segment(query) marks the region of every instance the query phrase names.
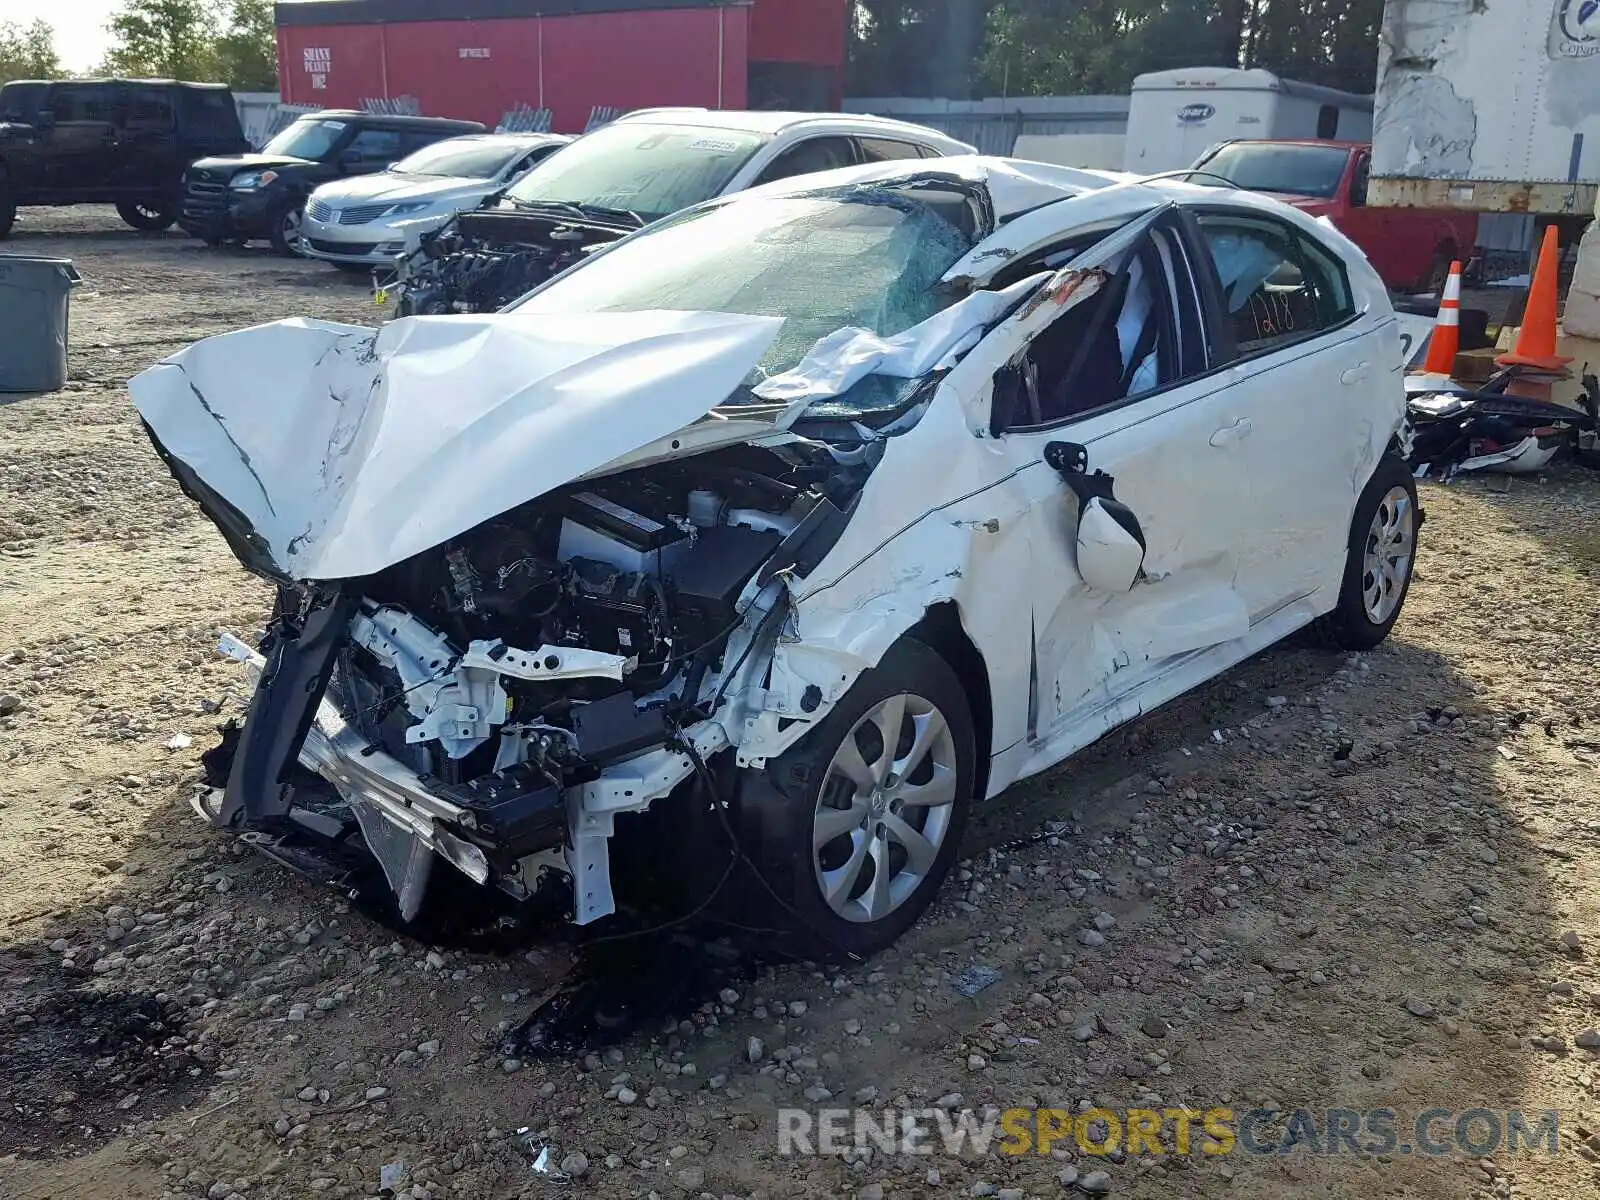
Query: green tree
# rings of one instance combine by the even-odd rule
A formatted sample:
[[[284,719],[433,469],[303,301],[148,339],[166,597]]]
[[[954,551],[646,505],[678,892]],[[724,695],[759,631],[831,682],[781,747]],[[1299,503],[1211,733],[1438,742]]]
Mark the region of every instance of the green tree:
[[[215,12],[202,0],[130,0],[125,7],[113,15],[107,26],[114,40],[105,62],[106,73],[123,76],[170,78],[195,81],[216,80],[219,69]]]
[[[272,0],[232,0],[227,16],[227,29],[217,40],[216,49],[221,79],[238,91],[278,91],[274,12]]]
[[[53,28],[44,20],[36,20],[26,27],[11,21],[0,22],[0,83],[17,79],[34,79],[57,78],[64,74],[55,48]]]
[[[857,95],[971,96],[1123,92],[1143,72],[1204,65],[1262,66],[1294,79],[1367,93],[1374,86],[1383,0],[856,0],[850,67],[850,93]]]

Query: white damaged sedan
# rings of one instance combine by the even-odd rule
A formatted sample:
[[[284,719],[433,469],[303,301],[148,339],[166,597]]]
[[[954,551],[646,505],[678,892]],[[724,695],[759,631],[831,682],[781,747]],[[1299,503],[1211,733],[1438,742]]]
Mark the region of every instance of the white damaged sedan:
[[[684,911],[736,894],[834,955],[866,955],[897,939],[929,903],[953,861],[970,808],[1314,621],[1343,648],[1374,647],[1394,626],[1408,587],[1421,517],[1403,451],[1401,336],[1383,284],[1356,247],[1330,226],[1257,195],[993,158],[884,163],[797,179],[691,209],[619,241],[495,315],[403,318],[377,330],[300,318],[206,339],[134,379],[133,399],[160,454],[249,568],[278,584],[278,604],[258,650],[230,637],[223,646],[257,682],[224,779],[203,804],[213,822],[267,840],[314,837],[375,856],[409,919],[441,870],[523,898],[554,894],[583,925],[614,913],[640,857],[681,881]]]

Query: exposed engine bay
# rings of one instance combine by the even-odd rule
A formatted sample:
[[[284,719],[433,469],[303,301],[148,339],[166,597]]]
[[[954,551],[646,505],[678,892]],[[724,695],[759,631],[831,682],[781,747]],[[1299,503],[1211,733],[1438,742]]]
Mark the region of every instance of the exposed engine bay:
[[[281,760],[281,740],[260,731],[310,724],[301,759],[337,782],[337,767],[319,762],[318,737],[354,739],[385,752],[417,786],[387,780],[407,807],[431,806],[426,846],[476,879],[522,897],[585,871],[580,848],[568,848],[570,790],[596,784],[613,765],[655,754],[642,768],[661,795],[727,742],[693,746],[680,731],[714,711],[757,642],[775,637],[783,573],[814,561],[832,542],[870,468],[860,453],[840,457],[824,443],[796,440],[774,449],[740,446],[568,485],[370,577],[337,586],[285,584],[259,657],[237,643],[222,649],[262,671],[257,692],[215,820],[261,828],[279,818],[358,823],[409,918],[420,904],[431,857],[385,833],[385,817]],[[609,889],[596,889],[575,914],[586,921],[611,912]],[[270,723],[254,720],[258,707],[305,707]],[[330,793],[310,803],[306,791]]]
[[[385,289],[398,294],[400,315],[433,315],[492,312],[583,259],[590,251],[620,238],[639,226],[628,214],[598,215],[570,205],[530,208],[489,208],[461,214],[438,229],[422,235],[417,248],[399,261],[396,280]]]

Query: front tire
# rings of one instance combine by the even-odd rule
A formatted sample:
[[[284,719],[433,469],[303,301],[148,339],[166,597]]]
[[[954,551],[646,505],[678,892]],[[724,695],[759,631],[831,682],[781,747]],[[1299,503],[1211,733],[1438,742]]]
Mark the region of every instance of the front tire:
[[[117,203],[116,210],[123,221],[136,230],[151,232],[164,231],[175,223],[177,216],[176,206],[146,201],[124,201]]]
[[[928,646],[904,639],[858,681],[807,737],[760,772],[746,772],[741,792],[743,810],[757,837],[755,901],[772,910],[771,919],[803,937],[808,951],[824,958],[865,958],[900,939],[930,904],[956,857],[975,786],[976,742],[974,722],[963,686],[953,669]]]
[[[1348,544],[1345,568],[1338,605],[1319,625],[1325,640],[1338,649],[1367,651],[1384,641],[1398,619],[1412,578],[1421,516],[1414,479],[1404,463],[1392,452],[1383,457],[1356,505]]]
[[[279,210],[273,219],[269,239],[273,253],[283,257],[299,257],[302,243],[303,201],[294,201]]]
[[[0,176],[0,240],[6,239],[12,231],[17,213],[17,206],[13,196],[4,178]]]

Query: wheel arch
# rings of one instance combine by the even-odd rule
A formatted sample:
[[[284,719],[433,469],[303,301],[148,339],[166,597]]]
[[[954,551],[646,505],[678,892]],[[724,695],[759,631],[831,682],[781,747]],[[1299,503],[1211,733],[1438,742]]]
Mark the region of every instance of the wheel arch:
[[[968,698],[975,731],[975,796],[980,799],[986,795],[993,742],[994,714],[990,680],[986,662],[981,652],[966,630],[955,601],[943,601],[930,606],[919,621],[902,636],[922,643],[940,655],[957,675]]]

